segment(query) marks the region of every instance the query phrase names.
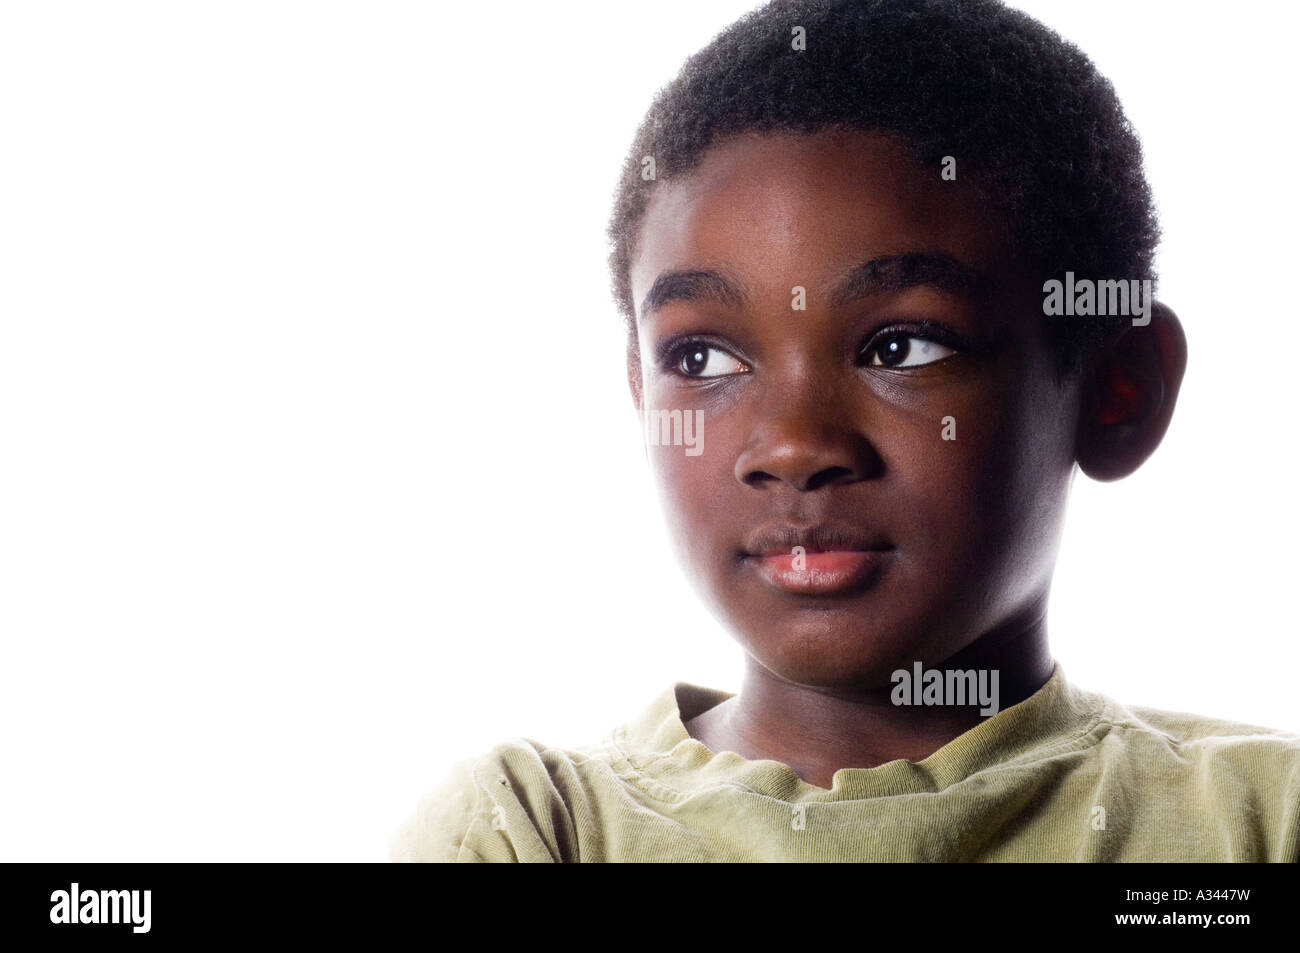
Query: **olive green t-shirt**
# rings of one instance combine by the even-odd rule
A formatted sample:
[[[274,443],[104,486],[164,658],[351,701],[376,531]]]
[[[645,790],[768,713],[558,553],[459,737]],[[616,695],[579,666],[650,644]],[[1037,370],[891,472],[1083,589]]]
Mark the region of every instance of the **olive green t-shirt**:
[[[689,735],[683,723],[732,695],[683,682],[666,689],[646,709],[597,744],[562,750],[520,737],[458,764],[390,840],[390,857],[397,861],[483,862],[790,861],[1300,861],[1300,735],[1206,717],[1125,705],[1067,682],[1058,661],[1049,680],[1031,697],[988,718],[918,762],[897,759],[872,768],[839,769],[829,790],[803,781],[787,764],[713,751]]]

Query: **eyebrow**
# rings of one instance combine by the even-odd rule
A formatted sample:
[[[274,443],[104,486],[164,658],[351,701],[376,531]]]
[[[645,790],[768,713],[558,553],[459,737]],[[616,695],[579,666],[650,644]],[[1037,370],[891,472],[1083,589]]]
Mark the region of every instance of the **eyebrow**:
[[[832,306],[841,306],[868,295],[886,292],[895,292],[918,286],[929,286],[964,296],[978,296],[988,289],[989,283],[986,275],[944,252],[910,252],[873,258],[851,269],[830,293],[829,301]],[[711,302],[735,309],[742,307],[746,300],[745,291],[735,280],[720,272],[705,270],[676,270],[661,273],[643,299],[639,315],[643,318],[672,301]]]

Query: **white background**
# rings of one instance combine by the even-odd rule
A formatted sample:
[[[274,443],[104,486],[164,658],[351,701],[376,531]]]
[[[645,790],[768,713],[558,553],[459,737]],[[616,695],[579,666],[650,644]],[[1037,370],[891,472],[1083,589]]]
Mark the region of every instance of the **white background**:
[[[652,494],[623,370],[621,326],[608,290],[604,228],[619,164],[651,96],[687,56],[752,4],[746,0],[658,0],[654,3],[64,2],[0,3],[0,858],[12,860],[384,860],[389,836],[455,759],[519,734],[561,746],[595,740],[676,679],[736,690],[740,650],[700,605],[670,553]],[[1078,478],[1051,609],[1052,650],[1073,680],[1126,701],[1300,730],[1294,576],[1297,213],[1294,25],[1288,4],[1020,3],[1081,46],[1113,81],[1142,139],[1166,234],[1159,260],[1163,294],[1187,327],[1192,358],[1167,443],[1137,476],[1109,485]]]

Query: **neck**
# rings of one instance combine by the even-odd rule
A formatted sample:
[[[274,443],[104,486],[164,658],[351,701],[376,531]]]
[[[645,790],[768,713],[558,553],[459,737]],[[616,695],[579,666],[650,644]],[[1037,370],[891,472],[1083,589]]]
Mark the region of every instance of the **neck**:
[[[783,679],[748,656],[740,694],[693,720],[702,741],[716,750],[728,749],[751,759],[774,759],[788,764],[807,782],[829,789],[835,771],[843,767],[872,767],[897,759],[920,761],[985,719],[978,705],[897,705],[892,699],[894,685],[862,689],[802,685]],[[994,629],[944,661],[927,663],[926,668],[997,671],[998,711],[1010,707],[1037,691],[1050,677],[1053,665],[1047,642],[1044,612],[1035,612],[1029,618]]]

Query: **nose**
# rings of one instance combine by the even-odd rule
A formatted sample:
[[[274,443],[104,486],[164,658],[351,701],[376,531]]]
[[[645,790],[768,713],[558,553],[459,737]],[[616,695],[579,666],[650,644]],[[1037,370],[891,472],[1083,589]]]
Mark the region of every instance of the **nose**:
[[[851,483],[876,477],[883,473],[883,460],[862,428],[862,421],[853,404],[834,391],[787,385],[773,390],[755,409],[757,417],[749,437],[737,459],[734,470],[737,480],[746,485],[759,488],[779,481],[799,491],[811,491],[823,486]]]

